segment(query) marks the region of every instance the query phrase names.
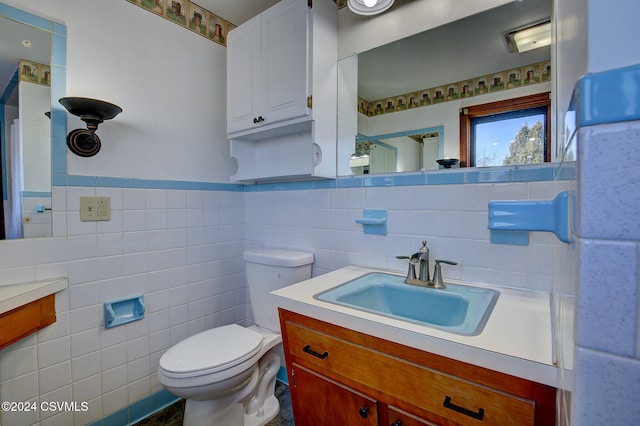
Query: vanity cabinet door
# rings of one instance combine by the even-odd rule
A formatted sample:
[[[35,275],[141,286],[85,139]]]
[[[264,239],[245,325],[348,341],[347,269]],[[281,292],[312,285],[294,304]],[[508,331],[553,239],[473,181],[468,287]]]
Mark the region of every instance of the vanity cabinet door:
[[[376,400],[294,363],[290,366],[290,387],[292,406],[296,424],[308,426],[344,425],[378,425],[378,405]]]

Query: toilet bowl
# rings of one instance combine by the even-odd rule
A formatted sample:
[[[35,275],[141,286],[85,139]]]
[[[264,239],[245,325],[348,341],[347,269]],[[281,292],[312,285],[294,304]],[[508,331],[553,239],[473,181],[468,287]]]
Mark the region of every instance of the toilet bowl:
[[[269,291],[309,278],[311,274],[312,254],[275,249],[260,249],[245,252],[248,282],[256,326],[245,327],[235,324],[218,327],[193,335],[171,347],[160,359],[158,369],[158,380],[169,392],[186,400],[184,425],[263,426],[275,417],[279,410],[279,403],[274,395],[275,381],[281,362],[280,350],[282,340],[277,319],[277,307],[268,295]]]

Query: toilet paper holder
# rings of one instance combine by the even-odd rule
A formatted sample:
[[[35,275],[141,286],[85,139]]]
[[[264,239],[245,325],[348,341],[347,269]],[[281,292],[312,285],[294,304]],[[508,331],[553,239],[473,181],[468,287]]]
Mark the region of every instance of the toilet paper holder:
[[[144,295],[136,295],[138,296],[129,297],[115,300],[104,303],[105,328],[110,328],[134,321],[142,319],[145,312],[144,299]]]

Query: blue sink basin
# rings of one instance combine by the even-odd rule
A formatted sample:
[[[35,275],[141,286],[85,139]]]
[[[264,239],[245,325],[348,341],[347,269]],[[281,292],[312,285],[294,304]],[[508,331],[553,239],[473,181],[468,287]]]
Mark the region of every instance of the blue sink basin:
[[[434,289],[405,284],[403,277],[384,273],[370,273],[361,277],[318,294],[313,297],[323,301],[403,320],[439,328],[454,333],[464,335],[475,335],[480,334],[499,296],[499,292],[491,289],[446,283],[446,289]]]

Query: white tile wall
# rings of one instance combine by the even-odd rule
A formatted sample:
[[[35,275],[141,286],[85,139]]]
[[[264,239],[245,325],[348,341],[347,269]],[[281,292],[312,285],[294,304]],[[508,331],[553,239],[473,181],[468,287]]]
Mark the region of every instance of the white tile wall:
[[[90,402],[90,409],[83,413],[2,413],[2,425],[40,422],[46,424],[83,424],[107,415],[162,389],[156,377],[157,362],[166,349],[188,336],[217,325],[236,322],[244,324],[252,321],[243,272],[242,250],[246,247],[279,246],[313,251],[316,257],[315,276],[352,263],[406,271],[405,263],[394,258],[416,251],[425,237],[428,241],[433,259],[442,258],[460,262],[458,267],[445,267],[445,277],[546,290],[551,290],[553,249],[559,244],[554,236],[532,232],[528,247],[492,245],[487,228],[487,203],[493,199],[552,198],[559,189],[554,182],[529,183],[325,189],[238,193],[234,192],[68,187],[54,187],[54,238],[16,241],[0,244],[0,284],[59,276],[69,276],[69,289],[57,295],[58,323],[0,352],[0,393],[6,399],[48,401],[52,398]],[[147,311],[145,319],[110,329],[104,329],[103,301],[144,293]],[[79,222],[79,196],[93,194],[111,196],[112,220],[108,222]],[[388,236],[363,235],[362,226],[355,223],[364,208],[388,209]]]
[[[54,219],[54,238],[20,240],[0,243],[0,285],[61,276],[69,276],[69,289],[56,295],[57,322],[33,335],[0,351],[0,392],[3,401],[89,401],[89,411],[79,413],[36,412],[30,413],[1,413],[0,425],[49,424],[85,424],[105,416],[162,389],[155,375],[160,355],[173,344],[204,329],[227,323],[246,323],[246,293],[242,263],[238,261],[244,247],[242,220],[242,193],[202,191],[69,187],[55,187],[53,191]],[[103,301],[144,293],[147,312],[143,320],[108,330],[104,328]],[[79,196],[94,194],[111,196],[112,221],[100,222],[79,222]]]
[[[568,184],[560,182],[533,182],[465,185],[437,185],[398,187],[348,188],[260,192],[246,192],[244,200],[245,234],[247,247],[277,246],[305,249],[315,253],[314,275],[318,275],[352,263],[401,271],[407,271],[405,261],[399,261],[394,256],[415,253],[421,245],[421,240],[426,239],[431,250],[431,259],[447,259],[459,262],[459,266],[445,266],[444,275],[449,278],[550,291],[552,284],[554,246],[561,244],[551,233],[530,233],[530,244],[526,246],[501,245],[491,244],[487,221],[488,202],[497,199],[551,199]],[[388,214],[388,236],[363,235],[362,227],[354,221],[368,209],[386,209]]]

